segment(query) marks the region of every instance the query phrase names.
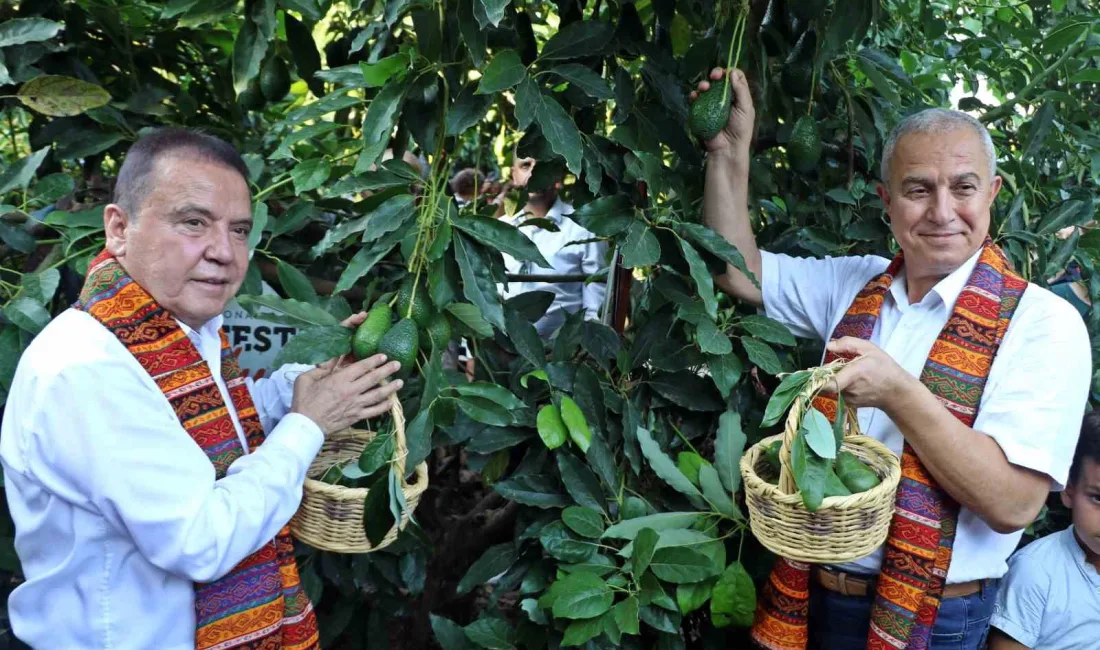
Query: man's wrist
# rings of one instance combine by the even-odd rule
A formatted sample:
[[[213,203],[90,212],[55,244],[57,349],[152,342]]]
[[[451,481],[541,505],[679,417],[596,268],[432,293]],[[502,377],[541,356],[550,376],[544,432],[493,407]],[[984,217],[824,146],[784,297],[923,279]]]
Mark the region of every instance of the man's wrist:
[[[730,169],[732,171],[747,171],[749,167],[751,157],[748,148],[737,145],[707,152],[707,161],[709,165]]]

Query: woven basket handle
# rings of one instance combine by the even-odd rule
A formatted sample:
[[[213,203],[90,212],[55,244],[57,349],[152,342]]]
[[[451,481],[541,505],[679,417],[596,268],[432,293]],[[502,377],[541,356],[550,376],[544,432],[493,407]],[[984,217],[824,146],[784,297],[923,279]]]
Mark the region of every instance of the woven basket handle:
[[[390,395],[389,399],[390,405],[390,411],[393,421],[395,429],[395,449],[393,462],[399,474],[399,479],[402,486],[407,485],[405,469],[408,454],[406,438],[406,424],[403,409],[396,393]]]
[[[778,486],[782,493],[793,494],[798,490],[795,480],[791,457],[791,448],[801,427],[803,414],[808,411],[815,396],[822,390],[828,388],[830,384],[835,386],[834,375],[830,373],[812,379],[793,403],[786,420],[780,453],[780,474]],[[837,415],[844,418],[845,438],[861,434],[855,409],[847,405],[843,413]]]

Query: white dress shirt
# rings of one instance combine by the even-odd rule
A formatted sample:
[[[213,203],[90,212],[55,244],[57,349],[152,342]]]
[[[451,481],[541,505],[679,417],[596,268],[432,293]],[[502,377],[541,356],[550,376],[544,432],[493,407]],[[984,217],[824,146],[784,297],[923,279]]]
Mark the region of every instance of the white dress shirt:
[[[192,650],[195,642],[194,582],[215,581],[276,536],[299,506],[306,470],[324,442],[321,430],[306,416],[289,412],[294,379],[307,366],[283,367],[270,378],[248,384],[267,435],[263,446],[232,463],[225,478],[216,481],[213,464],[181,425],[167,398],[118,339],[88,314],[70,308],[49,324],[24,352],[14,378],[0,434],[0,453],[9,505],[16,530],[15,545],[26,579],[9,597],[8,608],[15,635],[38,650],[129,649]],[[219,316],[197,331],[184,328],[212,370],[245,448],[244,437],[221,376]]]
[[[573,212],[573,207],[558,198],[545,218],[556,224],[560,231],[555,232],[536,226],[526,226],[519,229],[534,242],[551,267],[547,268],[528,262],[521,262],[505,253],[503,257],[507,272],[511,274],[593,274],[604,265],[607,249],[606,243],[601,241],[576,244],[570,242],[592,239],[596,236],[566,216]],[[555,299],[545,315],[535,325],[540,335],[545,338],[549,336],[565,322],[566,314],[584,309],[587,319],[598,319],[607,289],[605,282],[576,283],[510,282],[498,288],[505,299],[532,291],[548,291],[554,293]],[[531,218],[530,214],[521,213],[506,220],[516,226]]]
[[[1084,415],[1091,376],[1091,348],[1083,319],[1069,303],[1043,288],[1028,284],[990,370],[973,428],[995,439],[1010,462],[1048,475],[1057,491],[1065,483]],[[766,315],[785,324],[797,336],[827,340],[857,294],[871,278],[886,270],[890,260],[876,256],[815,259],[763,253],[762,288]],[[941,281],[918,303],[910,304],[904,268],[895,279],[885,299],[871,339],[911,375],[919,377],[932,346],[942,330],[978,259],[977,253],[961,267]],[[1001,577],[1007,569],[1006,561],[1023,533],[998,534],[973,512],[965,508],[960,512],[948,583]],[[904,440],[900,429],[879,409],[860,408],[857,416],[863,433],[879,440],[900,456]],[[884,554],[881,548],[872,555],[840,568],[850,571],[878,574]]]

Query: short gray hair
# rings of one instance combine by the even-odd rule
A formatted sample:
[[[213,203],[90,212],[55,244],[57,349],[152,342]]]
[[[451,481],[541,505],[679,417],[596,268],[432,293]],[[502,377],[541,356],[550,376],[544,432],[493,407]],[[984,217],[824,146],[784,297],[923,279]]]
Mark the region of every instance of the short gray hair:
[[[991,180],[996,172],[996,151],[991,137],[985,126],[978,120],[972,116],[960,111],[940,108],[928,108],[906,117],[894,128],[885,143],[881,163],[880,172],[883,182],[889,182],[890,164],[895,153],[896,147],[901,138],[910,134],[945,133],[957,130],[968,129],[979,137],[989,165],[989,176]]]

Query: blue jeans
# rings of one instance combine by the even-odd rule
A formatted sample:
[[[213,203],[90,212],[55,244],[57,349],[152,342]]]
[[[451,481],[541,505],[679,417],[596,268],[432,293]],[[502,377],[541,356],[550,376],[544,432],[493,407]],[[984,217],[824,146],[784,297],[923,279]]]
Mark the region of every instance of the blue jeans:
[[[870,616],[873,596],[846,596],[815,585],[811,590],[809,633],[809,647],[813,650],[865,650],[870,625]],[[970,595],[944,600],[941,604],[931,638],[930,650],[982,650],[985,646],[991,616],[997,592],[998,580],[984,581],[980,591]]]

